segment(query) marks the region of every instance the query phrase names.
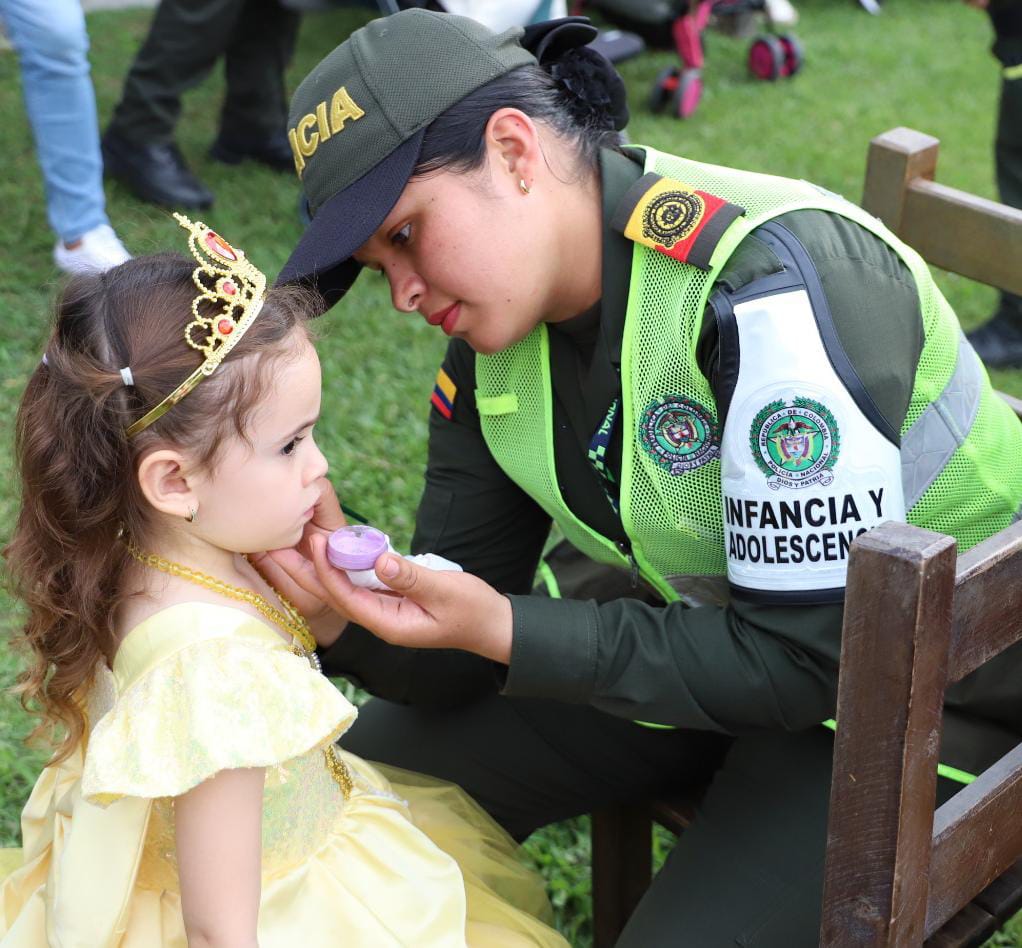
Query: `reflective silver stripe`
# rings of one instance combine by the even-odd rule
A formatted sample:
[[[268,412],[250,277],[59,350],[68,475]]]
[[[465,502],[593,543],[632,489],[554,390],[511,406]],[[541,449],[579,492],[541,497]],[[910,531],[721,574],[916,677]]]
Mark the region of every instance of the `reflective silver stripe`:
[[[927,407],[903,437],[901,444],[902,478],[906,511],[910,511],[941,473],[954,453],[968,436],[979,408],[983,386],[983,366],[963,334],[960,338],[955,369],[945,388],[937,399]]]

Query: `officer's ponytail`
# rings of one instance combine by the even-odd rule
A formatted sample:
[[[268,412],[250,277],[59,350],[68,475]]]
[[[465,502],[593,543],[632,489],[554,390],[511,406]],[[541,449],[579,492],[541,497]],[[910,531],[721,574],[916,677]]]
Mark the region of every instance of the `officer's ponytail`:
[[[521,44],[537,57],[538,65],[517,68],[480,87],[444,112],[428,126],[414,174],[418,176],[441,170],[468,172],[481,167],[485,153],[484,132],[490,116],[500,108],[513,107],[548,127],[552,132],[575,147],[582,175],[596,171],[600,148],[619,148],[628,116],[624,83],[608,60],[584,44],[597,34],[584,18],[569,18],[528,27]]]

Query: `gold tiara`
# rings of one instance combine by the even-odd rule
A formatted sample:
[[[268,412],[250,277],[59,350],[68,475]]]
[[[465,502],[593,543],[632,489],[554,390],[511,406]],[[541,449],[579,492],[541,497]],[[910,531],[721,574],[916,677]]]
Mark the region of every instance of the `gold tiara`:
[[[193,272],[192,279],[198,291],[191,307],[193,318],[184,328],[184,341],[205,356],[203,363],[174,390],[152,409],[125,430],[129,439],[154,423],[195,388],[201,380],[214,372],[241,339],[262,308],[266,283],[265,275],[248,261],[243,252],[233,247],[204,223],[194,222],[175,212],[174,217],[189,233],[189,250],[199,265]],[[209,316],[203,316],[198,309],[204,300],[215,304]]]

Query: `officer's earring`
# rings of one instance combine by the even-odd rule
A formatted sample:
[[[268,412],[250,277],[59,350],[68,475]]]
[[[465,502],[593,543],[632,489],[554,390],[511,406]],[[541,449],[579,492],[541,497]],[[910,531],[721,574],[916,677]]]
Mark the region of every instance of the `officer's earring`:
[[[524,179],[520,179],[519,184],[519,188],[523,195],[527,195],[530,193],[530,189],[528,185]]]
[[[197,507],[193,507],[189,506],[189,511],[187,519],[188,523],[194,523],[196,520],[198,511]]]

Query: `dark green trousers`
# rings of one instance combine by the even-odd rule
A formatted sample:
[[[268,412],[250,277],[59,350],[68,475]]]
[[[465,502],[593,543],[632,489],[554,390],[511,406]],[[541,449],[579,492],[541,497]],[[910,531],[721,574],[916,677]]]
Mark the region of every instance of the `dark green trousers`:
[[[343,746],[361,756],[443,778],[463,786],[518,840],[547,823],[585,813],[610,802],[634,800],[710,781],[693,826],[684,833],[624,931],[618,948],[713,948],[736,945],[763,948],[810,948],[818,943],[833,737],[823,726],[799,733],[771,733],[734,739],[705,732],[649,729],[590,708],[534,699],[515,699],[494,694],[461,708],[424,709],[373,699],[362,708],[355,726],[342,739]],[[958,787],[940,780],[939,797],[949,797]]]
[[[149,32],[127,76],[122,96],[109,127],[129,140],[150,143],[170,142],[180,113],[182,93],[205,80],[219,58],[223,57],[227,89],[220,120],[221,135],[260,140],[285,132],[288,102],[284,86],[284,71],[293,53],[300,17],[274,0],[162,0],[156,11]]]
[[[695,824],[681,839],[634,915],[619,944],[631,948],[744,945],[795,948],[817,944],[832,737],[824,728],[801,734],[732,739],[700,732],[652,730],[589,708],[493,695],[460,709],[419,709],[372,699],[342,743],[357,754],[459,783],[519,840],[546,823],[585,813],[608,802],[641,798],[713,779]]]
[[[999,197],[1002,203],[1022,210],[1022,75],[1010,78],[1006,75],[1002,79],[995,147],[995,164]],[[988,10],[995,32],[994,55],[1005,68],[1022,66],[1022,4],[1016,0],[995,1]],[[1017,317],[1018,324],[1022,325],[1022,297],[1003,292],[1001,308]]]

